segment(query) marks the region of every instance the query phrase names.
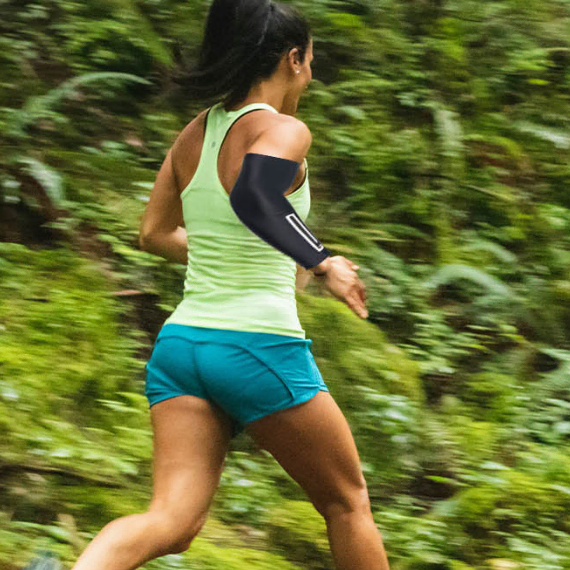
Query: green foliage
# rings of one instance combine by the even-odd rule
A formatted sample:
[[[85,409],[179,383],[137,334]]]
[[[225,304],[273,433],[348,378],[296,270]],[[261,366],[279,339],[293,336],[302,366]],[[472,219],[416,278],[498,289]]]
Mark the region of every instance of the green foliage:
[[[140,384],[136,380],[142,369],[141,361],[133,356],[138,344],[136,331],[128,331],[119,325],[120,310],[110,293],[108,281],[92,264],[68,250],[33,251],[21,245],[6,243],[0,245],[0,312],[2,318],[0,358],[3,373],[0,382],[0,430],[3,440],[11,443],[0,451],[3,479],[2,503],[16,521],[28,520],[40,515],[49,519],[62,510],[81,516],[95,505],[97,514],[116,511],[103,509],[97,493],[78,486],[79,494],[75,493],[73,484],[89,482],[93,485],[125,486],[129,478],[147,476],[151,447],[146,401],[140,393]],[[57,492],[65,480],[71,485],[66,493]],[[11,551],[2,550],[8,557]]]
[[[220,487],[215,499],[215,504],[220,513],[220,519],[225,522],[246,524],[263,529],[270,519],[272,507],[281,502],[276,494],[273,481],[279,473],[279,466],[269,456],[252,458],[249,453],[237,451],[229,454],[221,479]]]
[[[475,268],[459,264],[452,264],[441,267],[425,285],[429,287],[437,287],[448,283],[452,281],[464,279],[479,285],[490,293],[494,293],[495,295],[508,298],[512,295],[512,291],[498,280],[487,274]]]
[[[249,548],[227,548],[204,541],[198,537],[194,542],[186,557],[186,564],[190,563],[196,570],[241,570],[246,567],[255,570],[296,570],[301,567],[290,563],[282,556],[268,552]],[[155,568],[162,568],[162,566],[155,566]]]
[[[331,567],[333,563],[329,549],[325,523],[323,519],[311,504],[305,501],[286,501],[272,511],[268,529],[270,544],[280,551],[287,553],[287,557],[302,568],[324,568]]]
[[[29,98],[22,109],[12,114],[12,118],[7,127],[7,134],[17,137],[22,136],[25,128],[39,120],[49,118],[54,120],[58,123],[66,122],[68,118],[55,112],[54,107],[64,99],[72,97],[76,93],[78,88],[90,83],[102,81],[109,81],[115,84],[127,81],[143,84],[150,84],[147,80],[137,76],[123,73],[102,72],[100,73],[88,73],[69,79],[56,88],[51,90],[47,94]]]

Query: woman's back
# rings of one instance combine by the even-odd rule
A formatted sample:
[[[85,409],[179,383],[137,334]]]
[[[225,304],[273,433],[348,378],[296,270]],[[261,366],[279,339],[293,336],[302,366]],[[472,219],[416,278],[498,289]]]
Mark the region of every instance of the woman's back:
[[[240,116],[228,132],[219,154],[218,167],[218,175],[222,184],[228,195],[233,187],[241,169],[244,157],[248,149],[264,130],[270,128],[277,121],[298,121],[288,115],[277,114],[265,108],[260,108]],[[174,166],[179,187],[183,189],[190,183],[197,169],[200,160],[209,108],[201,112],[180,134],[176,142],[175,149]],[[299,188],[305,178],[305,165],[301,165],[294,181],[290,188],[285,192],[286,196]]]
[[[204,327],[279,334],[305,338],[305,332],[298,319],[295,295],[296,263],[292,258],[282,253],[257,236],[240,221],[230,204],[229,195],[241,168],[244,155],[259,135],[277,121],[297,120],[279,114],[274,108],[265,103],[253,103],[227,113],[220,102],[202,114],[183,131],[174,148],[174,167],[181,192],[183,216],[188,238],[188,260],[183,299],[164,324],[173,323]],[[301,219],[305,221],[310,211],[310,194],[307,163],[285,195]]]

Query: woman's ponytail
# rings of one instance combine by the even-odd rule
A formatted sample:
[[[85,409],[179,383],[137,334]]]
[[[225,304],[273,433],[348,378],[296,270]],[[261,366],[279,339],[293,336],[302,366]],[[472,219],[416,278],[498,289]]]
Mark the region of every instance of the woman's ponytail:
[[[213,100],[225,95],[224,102],[227,107],[232,107],[245,99],[252,85],[258,80],[270,77],[275,70],[284,51],[298,46],[303,60],[310,38],[309,24],[294,8],[269,0],[214,0],[208,14],[197,66],[191,71],[177,80],[185,89],[187,95],[193,99],[206,100]]]

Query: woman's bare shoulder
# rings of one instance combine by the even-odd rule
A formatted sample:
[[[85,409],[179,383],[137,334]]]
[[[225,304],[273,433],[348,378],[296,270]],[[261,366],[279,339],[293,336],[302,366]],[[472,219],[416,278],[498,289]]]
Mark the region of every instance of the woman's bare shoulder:
[[[205,122],[206,117],[209,107],[202,111],[180,131],[172,146],[173,159],[177,168],[178,164],[178,156],[184,157],[184,163],[191,162],[195,149],[200,148],[204,138]]]
[[[286,158],[300,162],[304,159],[312,143],[312,135],[308,126],[302,121],[293,116],[280,114],[281,115],[273,114],[273,120],[268,122],[265,127],[257,136],[249,148],[248,152],[264,154]]]
[[[177,139],[187,140],[197,136],[202,138],[204,133],[205,122],[206,116],[210,108],[207,108],[199,112],[197,116],[184,127],[180,132]]]

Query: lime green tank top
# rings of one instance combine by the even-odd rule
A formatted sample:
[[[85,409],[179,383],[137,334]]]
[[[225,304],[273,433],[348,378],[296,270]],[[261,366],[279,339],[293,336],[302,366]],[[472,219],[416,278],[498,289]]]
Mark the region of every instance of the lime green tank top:
[[[243,331],[271,333],[305,338],[305,332],[299,321],[296,302],[296,263],[294,259],[276,249],[255,234],[240,221],[232,207],[217,172],[218,154],[229,129],[238,118],[253,110],[265,109],[278,113],[275,108],[265,103],[252,103],[234,111],[227,112],[220,101],[209,109],[206,119],[206,127],[201,156],[195,175],[180,195],[188,244],[188,260],[182,300],[163,324],[174,323],[195,326]],[[310,194],[307,162],[305,158],[306,174],[303,184],[286,198],[304,222],[310,209]]]

